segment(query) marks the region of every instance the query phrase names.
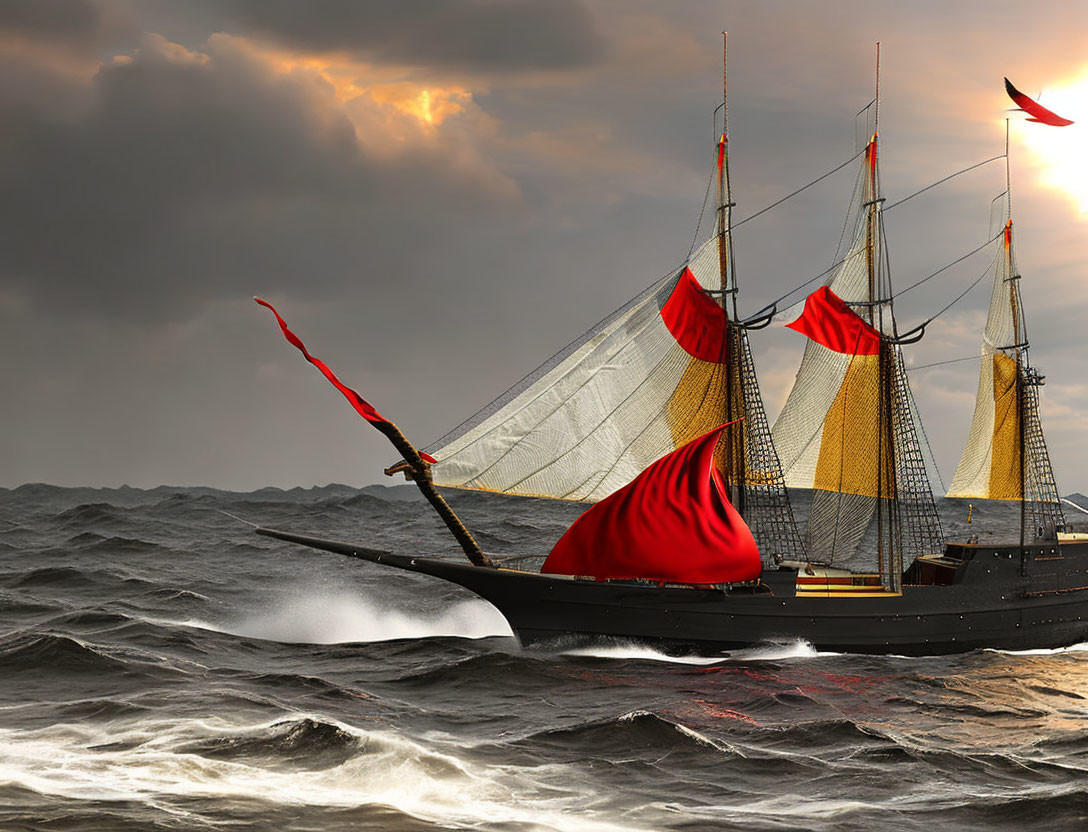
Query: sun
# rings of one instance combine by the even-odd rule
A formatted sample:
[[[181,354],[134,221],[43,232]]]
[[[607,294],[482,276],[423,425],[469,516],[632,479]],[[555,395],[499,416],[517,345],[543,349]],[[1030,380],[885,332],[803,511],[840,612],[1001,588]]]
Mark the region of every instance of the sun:
[[[1078,79],[1061,86],[1047,87],[1041,95],[1027,87],[1020,88],[1045,107],[1075,123],[1066,127],[1053,127],[1026,121],[1023,116],[1013,115],[1011,138],[1014,154],[1019,147],[1025,150],[1029,165],[1040,183],[1065,193],[1075,204],[1081,216],[1088,219],[1088,108],[1088,66]]]

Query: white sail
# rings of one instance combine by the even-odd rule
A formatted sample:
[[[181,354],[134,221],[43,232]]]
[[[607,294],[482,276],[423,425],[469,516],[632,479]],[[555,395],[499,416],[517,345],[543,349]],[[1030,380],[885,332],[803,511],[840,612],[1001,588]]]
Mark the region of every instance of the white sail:
[[[435,483],[445,486],[574,500],[597,501],[623,486],[654,461],[721,423],[723,362],[703,360],[689,353],[668,328],[661,312],[669,300],[693,280],[704,289],[719,286],[717,239],[712,238],[700,247],[685,266],[648,289],[474,418],[427,449],[438,461],[431,467]]]
[[[839,477],[838,472],[857,454],[858,448],[843,447],[838,453],[824,438],[841,427],[844,407],[853,420],[873,423],[874,406],[866,400],[873,388],[877,356],[852,355],[834,350],[809,339],[792,389],[773,428],[773,436],[787,487],[799,488],[826,488]],[[872,190],[869,178],[872,168],[868,157],[875,149],[875,139],[870,145],[864,161],[865,179],[857,194],[858,219],[852,244],[842,261],[824,284],[839,298],[848,303],[869,301],[870,258],[879,263],[879,238],[870,235],[861,204]],[[871,470],[874,483],[876,470],[874,465]],[[842,444],[842,431],[836,434]],[[829,418],[834,410],[838,417]]]
[[[877,140],[875,133],[866,150],[863,172],[854,207],[859,216],[850,250],[822,287],[807,297],[803,314],[791,326],[809,337],[796,379],[772,432],[787,486],[813,490],[808,533],[809,556],[824,562],[844,562],[853,558],[876,520],[876,564],[886,587],[895,591],[901,579],[900,559],[903,554],[928,554],[939,550],[942,536],[917,438],[914,407],[900,350],[896,343],[891,290],[881,245],[880,204],[876,162]]]
[[[997,258],[988,315],[982,339],[979,383],[970,434],[946,496],[985,499],[1020,499],[1022,495],[1020,464],[1021,442],[1016,378],[1019,328],[1014,309],[1017,303],[1014,281],[1018,279],[1011,247],[1011,221],[1004,233],[1005,254]]]

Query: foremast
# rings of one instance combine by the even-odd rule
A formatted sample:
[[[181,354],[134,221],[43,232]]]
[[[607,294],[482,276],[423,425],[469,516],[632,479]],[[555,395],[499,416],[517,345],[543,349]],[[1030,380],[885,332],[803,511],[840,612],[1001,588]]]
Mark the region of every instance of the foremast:
[[[796,526],[777,451],[774,445],[760,390],[748,336],[748,329],[767,325],[768,316],[752,325],[741,321],[737,308],[738,286],[732,236],[732,212],[735,205],[732,197],[729,163],[727,32],[723,32],[723,78],[722,125],[717,144],[717,187],[716,228],[719,286],[716,294],[725,318],[723,353],[723,422],[738,422],[734,429],[725,431],[719,445],[718,466],[728,487],[731,501],[752,529],[766,557],[804,558],[804,544]]]
[[[714,130],[718,213],[715,230],[679,267],[586,332],[483,409],[424,450],[436,459],[430,469],[436,485],[539,497],[596,502],[625,486],[656,460],[727,422],[740,419],[720,447],[716,462],[730,491],[730,500],[741,510],[766,559],[803,557],[804,547],[793,520],[778,455],[773,447],[746,331],[770,322],[773,312],[743,322],[737,315],[728,158],[723,99],[722,131]]]
[[[947,497],[1019,501],[1020,505],[1020,546],[1030,542],[1055,539],[1065,522],[1039,412],[1039,390],[1045,378],[1029,361],[1030,344],[1020,291],[1021,276],[1016,262],[1011,202],[1011,180],[1008,153],[1008,124],[1006,120],[1006,219],[1002,235],[1003,247],[995,267],[993,287],[981,348],[980,377],[971,431],[947,494]]]

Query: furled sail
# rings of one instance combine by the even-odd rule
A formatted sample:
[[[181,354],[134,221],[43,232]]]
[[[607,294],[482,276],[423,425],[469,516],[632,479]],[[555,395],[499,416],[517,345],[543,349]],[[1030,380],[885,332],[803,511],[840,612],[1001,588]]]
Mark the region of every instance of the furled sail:
[[[939,550],[942,538],[917,438],[914,407],[895,334],[890,282],[882,249],[877,168],[877,135],[868,144],[856,199],[857,222],[851,247],[823,286],[810,295],[800,318],[789,326],[809,337],[793,388],[772,430],[787,486],[813,490],[808,537],[809,555],[815,560],[832,563],[852,560],[876,521],[876,564],[891,589],[899,585],[898,563],[904,553],[921,554]]]
[[[946,496],[963,498],[1030,501],[1040,518],[1035,525],[1037,534],[1050,532],[1064,524],[1061,508],[1039,416],[1037,389],[1042,379],[1027,362],[1028,343],[1019,289],[1020,280],[1013,249],[1013,226],[1010,219],[1004,228],[1002,256],[997,259],[988,314],[982,340],[979,384],[970,434]]]
[[[713,459],[723,430],[738,429],[737,424],[717,428],[653,463],[633,481],[596,504],[580,516],[552,550],[541,571],[545,573],[588,576],[600,579],[635,579],[704,584],[757,580],[762,572],[759,552],[750,530],[728,500],[722,479]]]

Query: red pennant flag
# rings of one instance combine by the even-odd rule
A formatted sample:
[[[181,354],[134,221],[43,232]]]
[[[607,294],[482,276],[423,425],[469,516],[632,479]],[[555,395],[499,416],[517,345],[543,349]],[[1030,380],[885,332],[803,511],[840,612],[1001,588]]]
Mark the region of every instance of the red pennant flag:
[[[588,576],[598,579],[647,579],[656,581],[703,584],[754,580],[760,576],[762,567],[757,546],[747,525],[728,501],[722,479],[714,464],[714,450],[725,424],[656,461],[631,482],[584,512],[557,543],[542,568],[542,573]]]
[[[1062,117],[1049,110],[1015,88],[1008,78],[1004,78],[1007,93],[1022,111],[1031,116],[1028,121],[1046,124],[1052,126],[1068,126],[1075,122]]]
[[[331,369],[321,360],[311,355],[302,341],[288,328],[287,324],[271,304],[259,298],[253,298],[257,303],[269,309],[275,317],[287,341],[300,350],[308,362],[315,366],[345,397],[360,416],[375,425],[394,425],[384,417],[368,402],[355,391],[342,383]],[[437,462],[434,458],[427,454],[419,452],[420,457],[428,463]]]

